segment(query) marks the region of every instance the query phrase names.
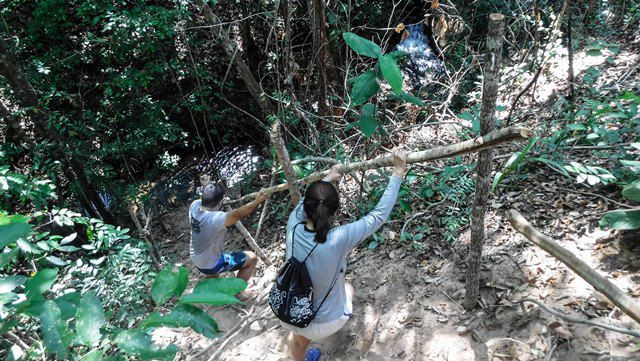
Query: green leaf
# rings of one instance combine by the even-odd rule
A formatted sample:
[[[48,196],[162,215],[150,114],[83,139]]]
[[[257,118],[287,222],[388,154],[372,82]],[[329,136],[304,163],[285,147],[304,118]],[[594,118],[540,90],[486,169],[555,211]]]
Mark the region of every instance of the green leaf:
[[[19,238],[16,242],[16,243],[19,248],[25,252],[30,253],[42,253],[38,250],[37,250],[33,247],[32,247],[31,243],[27,241],[22,238]]]
[[[368,249],[372,250],[378,247],[379,243],[375,241],[371,241],[368,245]]]
[[[162,348],[152,342],[151,336],[142,331],[137,329],[120,332],[116,338],[117,347],[128,355],[147,360],[152,359],[169,360],[173,360],[178,350],[178,346],[171,344],[164,348]]]
[[[247,284],[244,280],[237,278],[215,278],[213,279],[206,279],[199,282],[191,293],[184,296],[179,300],[179,304],[209,304],[218,306],[237,303],[241,302],[233,296],[246,288]]]
[[[75,240],[77,236],[77,232],[76,234],[75,232],[65,237],[60,241],[60,245],[64,245],[69,243]]]
[[[603,217],[600,222],[600,227],[604,227],[608,226],[614,229],[621,230],[631,230],[640,228],[640,209],[634,209],[632,210],[616,210],[607,212]]]
[[[24,284],[28,278],[20,275],[11,275],[13,276],[0,277],[0,294],[5,293],[11,292],[17,287]]]
[[[0,253],[0,268],[3,268],[15,259],[19,254],[19,248],[16,247],[7,252],[4,252]]]
[[[61,312],[55,302],[50,300],[44,303],[40,316],[41,324],[41,332],[45,347],[47,352],[55,354],[57,359],[66,359],[67,353],[66,346],[64,342],[68,332],[66,322],[61,317]]]
[[[352,106],[357,106],[362,104],[369,100],[371,97],[380,91],[375,72],[372,69],[363,73],[356,78],[352,87],[350,95]]]
[[[378,122],[374,116],[375,114],[375,105],[368,103],[370,104],[365,104],[362,108],[361,114],[359,118],[358,125],[360,129],[366,138],[370,138],[373,134],[378,126]]]
[[[391,86],[396,94],[402,94],[402,89],[403,79],[401,71],[395,59],[391,55],[387,54],[379,57],[379,62],[382,74]]]
[[[47,290],[49,290],[57,277],[57,269],[46,268],[38,272],[26,282],[25,287],[25,291],[27,300],[35,300],[44,298],[42,294]]]
[[[382,53],[381,48],[376,44],[369,40],[350,32],[345,32],[347,33],[343,33],[343,37],[346,42],[352,50],[361,55],[373,58],[378,58]]]
[[[103,307],[99,299],[92,292],[87,292],[80,301],[76,316],[76,328],[77,336],[81,343],[90,347],[100,341],[101,337],[100,328],[106,323]]]
[[[95,349],[84,355],[79,358],[79,361],[98,361],[103,360],[103,350],[99,349]]]
[[[80,292],[74,291],[75,292],[70,292],[63,295],[54,299],[55,303],[59,308],[61,312],[61,316],[63,320],[68,320],[76,316],[77,312],[77,309],[81,299],[81,295]]]
[[[640,179],[638,179],[625,187],[622,191],[622,195],[627,199],[636,202],[640,202]]]
[[[8,245],[15,242],[20,238],[28,234],[31,229],[31,225],[27,224],[28,219],[21,215],[16,215],[8,216],[0,215],[0,250],[5,248]]]
[[[158,306],[162,305],[174,295],[176,295],[178,286],[181,282],[178,272],[172,272],[173,265],[169,265],[162,269],[155,278],[151,291],[152,298]]]
[[[189,278],[189,273],[186,267],[185,267],[180,266],[178,270],[178,278],[175,292],[175,296],[179,298],[185,290],[188,284]]]
[[[160,315],[157,311],[152,313],[146,320],[141,323],[140,327],[157,327],[161,326],[172,327],[191,327],[194,331],[203,335],[209,338],[215,338],[220,336],[220,332],[217,322],[206,313],[196,307],[186,304],[182,304],[176,306],[168,315]]]
[[[406,102],[420,106],[425,106],[425,103],[419,98],[407,92],[402,92],[402,93],[398,95],[398,98]]]
[[[55,266],[65,266],[69,264],[67,261],[65,261],[58,257],[54,256],[49,256],[45,257],[45,259]]]
[[[640,161],[626,160],[620,160],[621,164],[629,168],[630,168],[631,171],[635,173],[640,173]]]

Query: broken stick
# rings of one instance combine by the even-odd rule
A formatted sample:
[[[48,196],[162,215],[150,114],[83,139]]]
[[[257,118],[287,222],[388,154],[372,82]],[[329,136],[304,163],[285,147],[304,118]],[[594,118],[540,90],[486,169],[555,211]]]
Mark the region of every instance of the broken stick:
[[[514,126],[495,131],[483,136],[454,144],[421,151],[408,153],[407,163],[414,163],[430,161],[457,156],[493,147],[505,143],[530,138],[534,133],[526,128],[518,126]],[[392,155],[389,154],[384,156],[366,161],[360,161],[342,165],[339,170],[341,174],[374,168],[387,167],[392,165]],[[297,181],[297,185],[305,185],[322,179],[329,173],[329,169],[311,174],[307,177]],[[249,201],[257,196],[259,192],[254,192],[235,200],[225,201],[225,204],[233,205]],[[287,190],[290,185],[286,183],[267,188],[263,190],[266,194],[270,194]]]
[[[514,228],[523,235],[545,251],[563,263],[587,282],[591,285],[599,292],[606,296],[609,300],[638,323],[640,323],[640,305],[613,283],[602,276],[572,253],[559,245],[552,239],[535,228],[516,210],[512,209],[508,213],[509,220]]]

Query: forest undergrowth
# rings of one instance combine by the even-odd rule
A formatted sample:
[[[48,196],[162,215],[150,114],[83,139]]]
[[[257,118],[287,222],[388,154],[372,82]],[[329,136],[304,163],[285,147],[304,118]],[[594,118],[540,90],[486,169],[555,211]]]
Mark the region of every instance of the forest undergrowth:
[[[512,229],[505,214],[512,207],[634,298],[639,298],[640,177],[640,6],[637,2],[503,1],[291,2],[178,2],[154,3],[78,1],[69,7],[59,1],[29,2],[1,0],[0,101],[3,130],[0,169],[0,356],[9,359],[99,359],[280,360],[288,358],[288,337],[266,305],[267,290],[283,260],[284,225],[291,208],[289,193],[274,193],[265,206],[244,223],[274,265],[261,263],[249,284],[234,278],[204,279],[189,262],[188,205],[197,195],[200,175],[233,177],[232,199],[289,179],[268,133],[273,123],[279,122],[295,176],[301,179],[333,164],[373,159],[394,149],[425,150],[472,139],[480,135],[487,14],[501,11],[507,18],[495,127],[524,126],[535,134],[523,142],[500,145],[494,149],[478,307],[469,311],[462,308],[469,255],[471,210],[476,188],[476,153],[411,165],[388,223],[350,255],[348,277],[357,288],[353,318],[343,330],[318,345],[329,360],[637,360],[638,339],[591,325],[568,322],[523,299],[532,298],[572,316],[630,329],[638,326],[609,300]],[[348,173],[338,186],[344,201],[335,222],[346,222],[364,216],[384,191],[388,172],[383,168]],[[396,50],[396,45],[415,36],[415,23],[425,27],[417,52]],[[231,232],[229,248],[249,249],[240,232]],[[255,297],[243,304],[232,296],[248,287]],[[414,72],[420,60],[429,65]]]

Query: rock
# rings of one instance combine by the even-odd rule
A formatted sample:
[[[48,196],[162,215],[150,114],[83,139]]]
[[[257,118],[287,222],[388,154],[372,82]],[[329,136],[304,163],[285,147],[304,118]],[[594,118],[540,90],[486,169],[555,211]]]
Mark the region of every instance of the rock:
[[[463,336],[467,335],[470,331],[467,327],[463,326],[460,326],[456,328],[456,332],[461,336]]]
[[[262,327],[259,322],[260,321],[255,321],[250,325],[250,329],[253,331],[258,332],[262,331]]]

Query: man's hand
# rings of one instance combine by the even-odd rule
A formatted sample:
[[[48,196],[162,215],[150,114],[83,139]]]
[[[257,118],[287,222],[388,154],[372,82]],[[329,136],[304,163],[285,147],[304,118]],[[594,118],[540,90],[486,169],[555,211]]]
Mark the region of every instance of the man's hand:
[[[332,182],[332,181],[340,179],[342,176],[341,172],[340,174],[340,168],[343,166],[340,164],[335,164],[335,165],[331,167],[330,172],[321,180],[328,182]]]
[[[394,166],[393,175],[403,178],[407,170],[406,160],[408,155],[408,152],[401,150],[397,150],[393,152],[392,161]]]

